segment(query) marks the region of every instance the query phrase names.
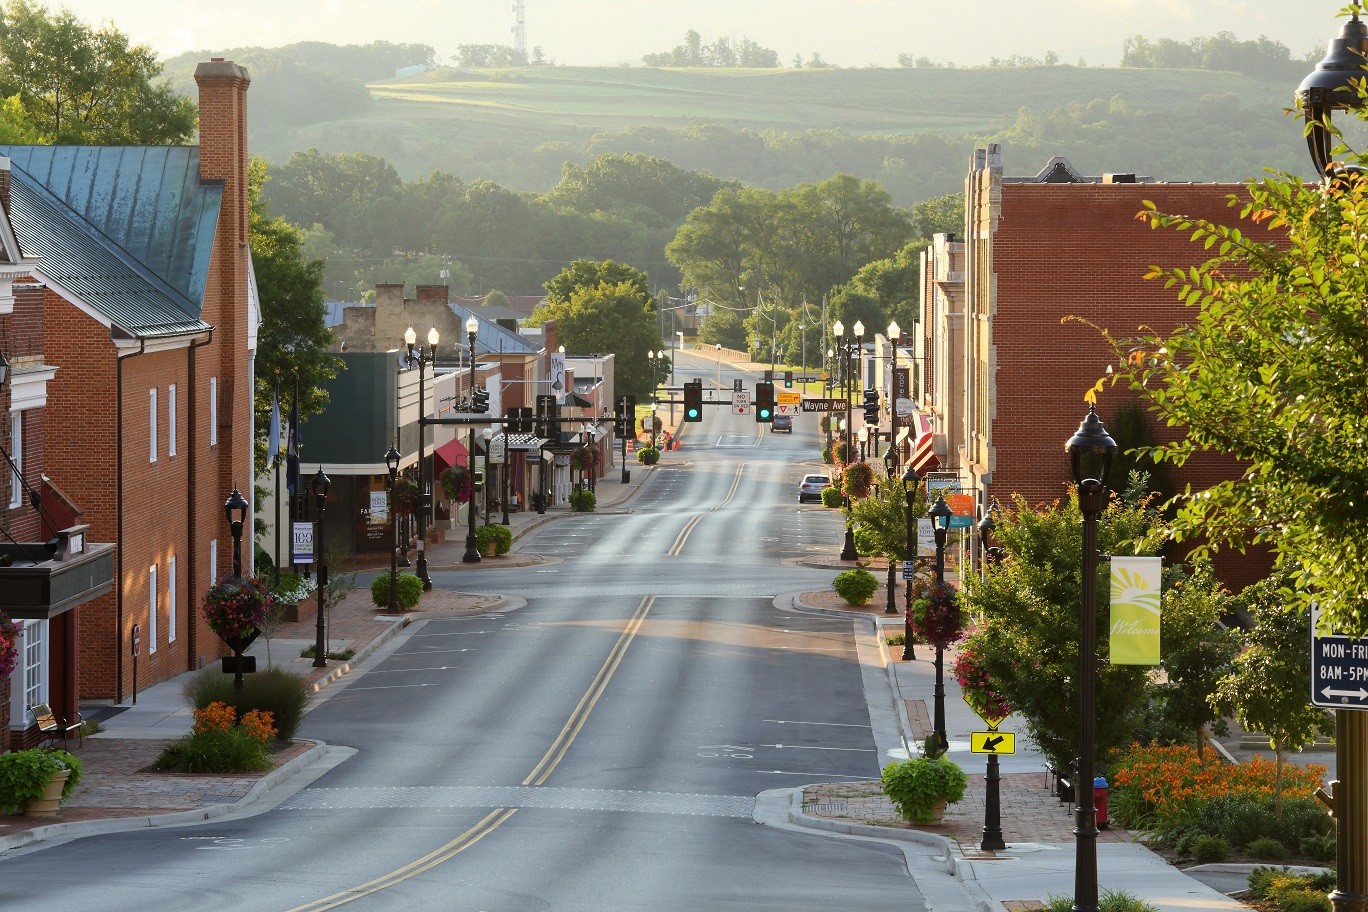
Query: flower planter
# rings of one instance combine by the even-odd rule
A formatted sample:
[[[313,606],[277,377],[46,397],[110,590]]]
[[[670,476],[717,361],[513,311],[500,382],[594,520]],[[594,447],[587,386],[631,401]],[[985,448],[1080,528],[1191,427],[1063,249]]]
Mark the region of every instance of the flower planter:
[[[281,618],[283,622],[294,623],[310,620],[316,616],[317,603],[315,599],[307,599],[299,603],[287,604],[283,607]]]
[[[55,774],[48,784],[41,798],[31,799],[25,804],[25,816],[52,818],[56,817],[60,802],[63,789],[70,773],[70,770],[62,769]]]
[[[496,556],[498,546],[496,541],[488,541],[481,550],[483,557],[492,558]]]

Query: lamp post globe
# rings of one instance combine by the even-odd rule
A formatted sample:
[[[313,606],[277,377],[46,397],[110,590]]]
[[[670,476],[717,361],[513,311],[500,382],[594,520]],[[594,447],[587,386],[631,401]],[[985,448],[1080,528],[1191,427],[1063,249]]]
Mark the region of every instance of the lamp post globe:
[[[312,480],[311,487],[315,497],[318,520],[314,543],[316,574],[316,595],[317,599],[315,653],[312,667],[326,667],[326,639],[325,594],[328,578],[328,572],[324,558],[323,521],[330,480],[320,466]]]
[[[1360,20],[1360,11],[1356,2],[1350,19],[1344,23],[1338,37],[1329,41],[1326,55],[1303,80],[1296,91],[1296,98],[1305,120],[1308,149],[1319,174],[1325,175],[1331,171],[1336,138],[1332,125],[1334,111],[1356,111],[1364,102],[1354,84],[1363,81],[1365,57],[1368,53],[1368,26]]]
[[[230,526],[230,530],[233,541],[233,576],[239,579],[242,575],[242,565],[241,542],[246,515],[250,505],[235,485],[224,505],[225,512]]]
[[[1074,911],[1095,912],[1098,908],[1096,808],[1090,783],[1095,771],[1096,680],[1097,670],[1096,640],[1097,632],[1097,524],[1107,498],[1105,483],[1117,445],[1107,433],[1094,405],[1090,407],[1078,430],[1066,443],[1080,508],[1082,532],[1080,620],[1080,667],[1079,712],[1080,749],[1075,776],[1075,814],[1076,858]]]

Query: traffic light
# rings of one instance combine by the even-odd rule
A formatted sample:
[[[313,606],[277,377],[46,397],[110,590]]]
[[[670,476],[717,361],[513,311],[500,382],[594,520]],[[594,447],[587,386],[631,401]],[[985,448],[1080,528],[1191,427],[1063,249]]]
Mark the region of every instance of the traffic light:
[[[635,412],[635,398],[631,396],[623,396],[618,399],[615,405],[614,418],[614,429],[615,435],[620,441],[632,436]]]
[[[870,426],[879,424],[880,399],[878,391],[873,389],[866,389],[863,393],[864,400],[863,404],[865,424]]]
[[[702,383],[700,379],[685,383],[683,388],[684,396],[684,421],[689,422],[700,422],[702,418]]]
[[[773,384],[769,382],[757,382],[755,389],[755,419],[757,423],[769,423],[773,420],[775,398]]]
[[[507,410],[505,425],[509,433],[530,433],[532,429],[532,409],[525,407],[512,407]]]
[[[471,393],[471,411],[475,413],[487,413],[489,409],[489,395],[488,391],[480,387],[475,387]]]
[[[793,372],[790,370],[786,370],[784,374],[784,384],[785,388],[793,388]]]
[[[558,435],[558,426],[552,424],[550,420],[556,418],[558,414],[558,407],[555,395],[543,395],[536,396],[536,407],[537,411],[534,430],[535,435],[540,438],[548,439]]]

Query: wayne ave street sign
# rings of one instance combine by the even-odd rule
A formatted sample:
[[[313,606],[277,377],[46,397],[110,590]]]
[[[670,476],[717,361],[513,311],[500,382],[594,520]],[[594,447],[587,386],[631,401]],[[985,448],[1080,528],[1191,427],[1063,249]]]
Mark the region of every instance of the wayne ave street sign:
[[[1339,709],[1368,709],[1368,639],[1334,635],[1317,636],[1316,632],[1319,612],[1312,608],[1312,704],[1321,707]]]
[[[802,400],[801,405],[802,412],[824,412],[843,411],[847,404],[844,400],[836,399],[818,399],[808,398]]]

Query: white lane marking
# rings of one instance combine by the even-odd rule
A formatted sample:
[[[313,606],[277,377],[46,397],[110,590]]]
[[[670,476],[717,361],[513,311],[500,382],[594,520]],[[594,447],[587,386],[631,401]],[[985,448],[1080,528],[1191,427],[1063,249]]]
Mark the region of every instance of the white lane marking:
[[[802,776],[807,777],[821,777],[813,781],[823,781],[829,778],[859,780],[868,780],[869,776],[860,776],[846,775],[831,773],[822,773],[776,770],[756,770],[755,772],[770,775]]]
[[[831,747],[790,745],[778,744],[761,744],[760,747],[771,747],[777,749],[799,749],[824,750],[854,752],[877,752],[877,749],[860,749]]]
[[[428,667],[402,668],[382,669],[374,669],[368,673],[372,675],[384,673],[400,673],[430,671],[436,671],[457,670],[460,666],[432,666]]]
[[[416,684],[390,685],[364,686],[353,685],[346,688],[344,693],[351,693],[360,690],[385,689],[393,689],[438,686],[432,683],[420,683]]]
[[[771,723],[782,724],[789,724],[812,725],[859,728],[868,730],[873,726],[847,723],[815,722],[810,721],[763,719],[762,721]]]

